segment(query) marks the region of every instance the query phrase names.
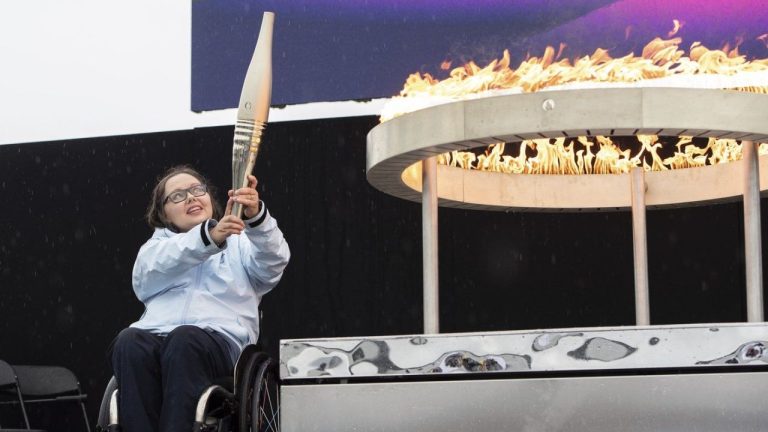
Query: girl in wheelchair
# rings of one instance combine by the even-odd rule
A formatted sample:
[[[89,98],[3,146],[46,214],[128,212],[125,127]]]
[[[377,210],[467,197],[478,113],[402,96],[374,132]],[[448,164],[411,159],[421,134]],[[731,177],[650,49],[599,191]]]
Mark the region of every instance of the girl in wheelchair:
[[[256,343],[259,333],[259,303],[262,296],[277,285],[289,260],[290,252],[282,233],[258,196],[256,177],[249,176],[249,186],[230,192],[223,217],[219,204],[211,198],[212,187],[202,175],[189,166],[171,168],[156,184],[146,214],[147,223],[155,229],[152,236],[140,249],[134,266],[132,282],[135,295],[146,306],[143,316],[117,336],[111,350],[112,368],[119,388],[118,403],[121,429],[126,432],[187,431],[192,427],[197,397],[218,378],[231,374],[237,357],[245,345]],[[243,203],[244,220],[230,214],[234,202]]]

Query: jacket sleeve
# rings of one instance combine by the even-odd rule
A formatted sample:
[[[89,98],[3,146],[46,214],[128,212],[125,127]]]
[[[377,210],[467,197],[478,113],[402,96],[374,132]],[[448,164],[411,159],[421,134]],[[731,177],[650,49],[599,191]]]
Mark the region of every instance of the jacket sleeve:
[[[246,225],[245,236],[241,236],[240,243],[241,259],[251,283],[258,294],[262,295],[274,288],[280,280],[290,258],[290,252],[289,247],[281,231],[278,227],[277,222],[269,213],[262,201],[262,211],[254,217],[245,221]]]
[[[209,219],[186,232],[165,238],[153,237],[140,248],[133,270],[132,280],[134,291],[138,299],[143,302],[163,292],[173,285],[174,279],[186,271],[204,261],[212,255],[219,253],[222,249],[213,242],[210,236],[209,227],[215,226],[216,221]],[[223,247],[227,247],[225,242]]]

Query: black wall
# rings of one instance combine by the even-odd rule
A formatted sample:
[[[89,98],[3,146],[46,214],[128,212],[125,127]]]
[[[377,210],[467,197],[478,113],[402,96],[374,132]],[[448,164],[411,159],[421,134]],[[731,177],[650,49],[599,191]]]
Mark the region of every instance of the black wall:
[[[89,413],[94,419],[109,372],[104,354],[116,333],[139,317],[144,307],[133,296],[130,278],[135,253],[152,232],[141,219],[155,178],[171,165],[188,162],[210,176],[220,190],[229,188],[232,126],[187,131],[0,146],[0,358],[15,364],[59,364],[76,372],[89,396]],[[293,256],[281,285],[263,301],[262,344],[276,356],[279,339],[420,333],[421,329],[421,256],[420,205],[390,197],[370,187],[365,178],[365,134],[378,123],[374,117],[271,123],[256,169],[261,194],[288,239]],[[440,209],[441,330],[453,332],[634,324],[630,213],[495,213]],[[742,208],[739,202],[724,205],[650,212],[648,220],[652,320],[655,324],[745,321]],[[76,430],[77,412],[72,410],[46,425],[48,415],[38,412],[39,425],[54,430]]]

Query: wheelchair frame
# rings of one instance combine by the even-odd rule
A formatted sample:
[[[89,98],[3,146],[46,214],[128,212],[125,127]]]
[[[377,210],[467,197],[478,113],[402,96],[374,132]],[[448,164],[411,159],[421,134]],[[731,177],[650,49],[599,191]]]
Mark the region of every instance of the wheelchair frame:
[[[235,364],[234,377],[226,377],[205,389],[198,400],[195,417],[191,422],[193,432],[246,432],[279,431],[279,415],[278,367],[273,359],[254,345],[247,345]],[[117,398],[118,392],[116,379],[112,377],[107,386],[100,407],[96,431],[107,432],[120,432]]]

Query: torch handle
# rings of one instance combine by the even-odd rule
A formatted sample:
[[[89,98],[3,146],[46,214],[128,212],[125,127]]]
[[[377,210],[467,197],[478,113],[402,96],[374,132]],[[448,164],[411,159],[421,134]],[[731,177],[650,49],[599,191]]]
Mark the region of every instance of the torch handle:
[[[235,190],[240,188],[247,187],[249,183],[248,176],[252,173],[256,160],[261,140],[262,133],[265,126],[264,123],[257,122],[257,126],[252,136],[249,148],[247,163],[241,179],[240,178],[239,185]],[[244,210],[242,204],[238,203],[234,203],[232,209],[232,214],[240,218],[244,216],[243,212]]]
[[[256,157],[256,153],[252,152],[249,152],[248,161],[245,172],[245,177],[241,183],[240,187],[248,187],[248,175],[251,174],[255,164]],[[244,209],[241,203],[234,203],[232,209],[232,214],[242,219],[244,215],[243,213]]]

